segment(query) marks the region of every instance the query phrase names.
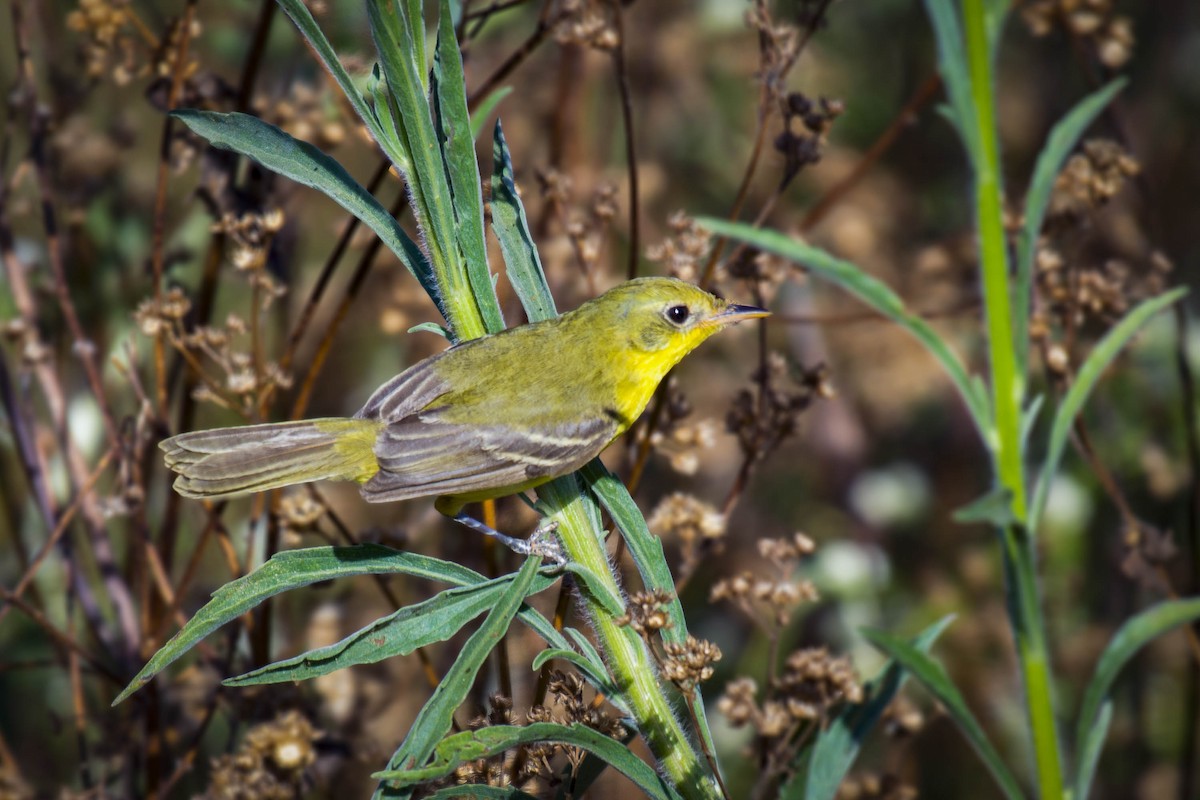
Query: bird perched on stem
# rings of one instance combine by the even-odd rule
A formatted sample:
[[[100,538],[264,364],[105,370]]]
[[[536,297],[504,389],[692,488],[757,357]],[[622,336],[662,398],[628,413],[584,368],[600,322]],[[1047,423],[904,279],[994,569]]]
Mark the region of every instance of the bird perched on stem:
[[[690,284],[669,278],[642,278],[625,283],[559,317],[512,328],[497,334],[463,342],[421,361],[380,387],[355,416],[243,426],[184,433],[162,441],[167,466],[179,474],[173,486],[181,495],[194,498],[225,498],[324,479],[357,481],[367,502],[380,502],[434,496],[436,510],[523,553],[534,552],[526,541],[502,535],[463,513],[465,504],[520,493],[586,465],[636,420],[669,370],[709,336],[738,321],[769,315],[764,309],[728,303]]]

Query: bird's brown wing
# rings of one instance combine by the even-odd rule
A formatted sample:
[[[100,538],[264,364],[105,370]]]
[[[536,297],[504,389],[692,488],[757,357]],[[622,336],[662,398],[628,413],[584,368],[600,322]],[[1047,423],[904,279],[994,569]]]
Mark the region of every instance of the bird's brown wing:
[[[379,502],[419,497],[475,495],[497,489],[496,496],[529,488],[553,477],[576,470],[600,452],[618,432],[614,420],[605,418],[529,428],[512,426],[499,419],[480,425],[450,421],[442,409],[431,409],[390,421],[376,442],[375,452],[381,470],[360,489],[368,501]]]

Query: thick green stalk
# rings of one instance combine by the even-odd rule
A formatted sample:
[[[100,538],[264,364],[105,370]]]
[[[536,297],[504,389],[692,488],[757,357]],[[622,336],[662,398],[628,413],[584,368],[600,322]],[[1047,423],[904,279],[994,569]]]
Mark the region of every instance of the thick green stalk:
[[[962,122],[975,126],[977,151],[972,154],[976,178],[976,207],[991,370],[995,425],[991,445],[999,484],[1010,493],[1014,522],[1003,530],[1006,566],[1011,590],[1010,612],[1025,686],[1027,709],[1032,729],[1040,794],[1044,800],[1057,800],[1063,796],[1063,782],[1049,662],[1037,581],[1035,545],[1026,528],[1027,507],[1020,430],[1022,383],[1015,348],[1007,257],[1002,215],[999,148],[996,133],[991,49],[987,38],[984,0],[963,0],[963,15],[974,119]]]
[[[686,735],[660,682],[658,671],[640,637],[629,628],[616,625],[611,613],[582,589],[580,596],[614,681],[623,690],[621,699],[628,706],[661,770],[685,798],[720,798],[721,794]],[[574,476],[566,476],[538,488],[539,500],[552,510],[551,517],[559,523],[558,534],[572,562],[586,568],[599,578],[614,597],[624,597],[598,531],[589,516]]]

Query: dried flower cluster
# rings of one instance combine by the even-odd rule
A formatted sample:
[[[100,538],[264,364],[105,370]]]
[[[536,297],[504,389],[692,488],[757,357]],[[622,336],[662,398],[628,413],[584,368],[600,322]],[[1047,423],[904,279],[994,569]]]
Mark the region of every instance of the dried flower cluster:
[[[586,204],[575,202],[571,177],[554,169],[543,169],[536,173],[542,197],[550,214],[560,225],[579,268],[587,279],[589,292],[597,294],[596,274],[600,271],[605,242],[611,234],[612,224],[618,211],[617,186],[609,182],[603,182],[596,186]]]
[[[1055,180],[1047,213],[1047,225],[1069,224],[1072,219],[1089,215],[1115,197],[1130,179],[1139,174],[1140,165],[1121,145],[1111,139],[1092,139],[1084,142],[1080,152],[1071,157]]]
[[[619,12],[609,0],[560,0],[558,12],[557,23],[555,27],[555,38],[561,44],[572,44],[581,45],[599,50],[610,51],[616,49],[620,43],[619,27],[614,15]]]
[[[663,642],[660,633],[673,627],[666,609],[667,604],[674,598],[672,594],[659,590],[635,593],[628,601],[625,614],[615,619],[616,624],[630,627],[643,639],[667,680],[671,681],[685,696],[691,697],[699,684],[713,676],[713,666],[722,656],[720,649],[713,643],[688,635],[683,642]]]
[[[784,169],[780,179],[781,185],[786,185],[805,167],[820,161],[833,122],[845,112],[845,106],[842,101],[822,97],[814,101],[798,91],[787,94],[782,106],[783,130],[774,141],[774,148],[784,156]]]
[[[780,353],[769,353],[765,364],[752,374],[753,388],[744,388],[739,391],[726,417],[726,428],[736,435],[743,452],[749,460],[763,460],[784,440],[796,432],[800,415],[818,398],[829,398],[834,396],[825,365],[821,363],[812,369],[799,368],[799,374],[793,376],[797,388],[785,388],[785,381],[790,371],[786,359]]]
[[[1040,238],[1035,256],[1035,288],[1040,302],[1031,319],[1030,337],[1042,347],[1047,367],[1055,375],[1066,375],[1070,370],[1074,333],[1090,325],[1106,328],[1124,314],[1135,302],[1162,292],[1172,265],[1160,252],[1151,252],[1146,264],[1137,269],[1124,257],[1097,255],[1095,247],[1088,247],[1094,237],[1093,219],[1140,170],[1138,163],[1118,144],[1105,138],[1086,141],[1078,154],[1071,157],[1055,181],[1048,209],[1044,236]],[[1064,332],[1066,341],[1060,341],[1055,332]]]
[[[134,80],[147,78],[166,79],[173,76],[183,42],[200,36],[202,28],[196,20],[185,26],[183,19],[168,20],[164,36],[157,37],[138,16],[127,0],[80,0],[78,8],[67,15],[66,22],[68,28],[87,37],[82,49],[86,72],[90,79],[110,78],[117,86],[126,86]],[[193,78],[199,71],[199,63],[190,57],[181,69],[184,80]]]
[[[294,83],[289,88],[289,96],[278,99],[269,104],[265,98],[258,98],[255,103],[256,113],[300,140],[312,143],[323,150],[334,148],[345,140],[347,132],[346,125],[338,112],[336,95],[326,87],[316,88],[310,84]]]
[[[648,435],[650,448],[657,454],[665,456],[671,468],[682,475],[695,475],[704,463],[704,455],[716,446],[719,423],[713,418],[689,419],[693,412],[693,407],[686,394],[678,389],[673,379],[669,377],[666,387],[666,403],[656,425],[637,428],[637,436],[632,438],[631,446],[636,450],[643,446]]]
[[[746,26],[758,33],[760,52],[760,66],[756,78],[775,95],[782,98],[784,82],[800,53],[802,41],[800,31],[795,25],[777,22],[772,16],[768,3],[763,0],[755,0],[752,6],[746,13]]]
[[[125,29],[134,15],[126,2],[114,2],[110,0],[80,0],[78,8],[67,15],[66,20],[68,29],[87,36],[82,52],[89,78],[96,79],[109,75],[118,86],[127,85],[137,71],[137,49]]]
[[[690,696],[696,686],[712,677],[714,670],[713,665],[721,659],[722,655],[720,648],[714,643],[688,635],[683,642],[663,644],[665,657],[661,664],[664,676],[686,694]]]
[[[269,298],[281,296],[285,290],[263,270],[267,262],[271,244],[275,236],[283,227],[285,220],[282,210],[276,208],[260,212],[249,211],[238,214],[227,212],[211,225],[212,232],[224,234],[228,238],[230,261],[238,271],[250,273],[260,273],[253,279],[260,281]]]
[[[794,274],[794,269],[788,261],[774,254],[758,251],[752,248],[742,247],[735,257],[730,259],[725,266],[725,277],[748,282],[754,286],[758,297],[765,303],[769,303],[786,280]]]
[[[890,773],[880,774],[865,773],[847,777],[839,788],[836,796],[837,800],[913,800],[919,796],[915,788],[904,783],[900,777]]]
[[[278,513],[283,533],[293,545],[298,545],[300,534],[314,530],[318,521],[324,516],[327,510],[325,505],[304,488],[285,492],[279,504]]]
[[[1021,15],[1031,33],[1038,37],[1046,36],[1058,29],[1062,29],[1073,37],[1084,41],[1092,47],[1099,61],[1110,69],[1116,69],[1127,63],[1132,55],[1135,41],[1131,19],[1127,16],[1115,14],[1113,0],[1031,0],[1020,5]]]
[[[797,650],[787,657],[782,675],[770,681],[766,694],[760,704],[757,681],[748,677],[740,677],[730,682],[716,706],[734,727],[752,725],[767,747],[788,746],[803,726],[821,723],[835,707],[843,703],[861,703],[863,692],[856,673],[847,657],[832,657],[824,647]]]
[[[236,348],[236,344],[247,332],[248,326],[242,318],[232,313],[227,316],[224,326],[198,326],[188,331],[185,321],[192,304],[181,289],[173,288],[164,294],[159,303],[151,297],[140,304],[134,315],[135,322],[143,334],[150,338],[162,336],[185,358],[200,381],[193,393],[197,400],[239,410],[248,416],[257,404],[259,392],[291,386],[291,378],[283,372],[275,362],[264,362],[257,371],[251,353]],[[205,358],[223,373],[223,380],[211,375],[202,362]]]
[[[315,743],[321,735],[299,711],[287,711],[271,721],[251,728],[237,751],[214,759],[210,784],[203,797],[207,800],[290,800],[300,794],[305,771],[316,761]]]
[[[692,283],[699,282],[704,265],[704,261],[710,252],[712,244],[712,235],[697,224],[694,219],[682,211],[676,211],[668,219],[670,235],[659,244],[649,246],[646,251],[646,256],[649,261],[663,265],[670,276]]]
[[[790,539],[763,539],[759,541],[759,552],[775,572],[775,577],[760,577],[747,570],[734,577],[718,580],[711,589],[710,600],[731,602],[765,631],[773,635],[787,624],[794,610],[802,603],[813,602],[819,599],[819,593],[811,581],[795,578],[794,573],[800,562],[815,551],[814,543],[804,533],[797,533]]]
[[[690,574],[704,557],[719,550],[726,531],[726,518],[712,505],[689,494],[679,492],[669,495],[661,500],[649,517],[647,523],[651,531],[665,540],[678,542],[682,553],[681,573]]]
[[[661,630],[672,628],[672,624],[664,607],[674,598],[671,593],[661,590],[635,592],[628,600],[625,614],[613,619],[618,626],[629,626],[645,640],[657,635]]]
[[[502,787],[515,786],[528,793],[538,793],[542,787],[554,787],[563,781],[561,769],[556,769],[553,762],[560,754],[575,770],[582,764],[586,752],[578,748],[556,743],[541,742],[520,747],[494,758],[478,760],[460,765],[451,779],[454,785],[479,784]],[[622,741],[628,737],[628,731],[616,716],[587,696],[585,682],[576,674],[554,670],[546,686],[551,703],[532,707],[525,717],[525,724],[554,723],[565,725],[581,724],[612,738]],[[488,714],[472,719],[468,727],[473,730],[496,725],[518,725],[522,724],[513,713],[511,699],[494,694],[489,700]]]
[[[1123,557],[1120,565],[1123,573],[1128,577],[1139,582],[1143,586],[1157,590],[1170,589],[1163,584],[1168,575],[1166,569],[1179,555],[1179,550],[1170,531],[1160,529],[1138,520],[1129,520],[1122,536]]]

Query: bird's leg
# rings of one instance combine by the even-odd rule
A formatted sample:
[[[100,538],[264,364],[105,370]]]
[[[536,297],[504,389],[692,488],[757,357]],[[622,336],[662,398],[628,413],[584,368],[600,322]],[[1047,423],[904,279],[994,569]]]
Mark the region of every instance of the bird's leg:
[[[461,511],[451,517],[456,521],[477,532],[496,539],[517,554],[528,556],[536,555],[560,567],[565,565],[568,560],[555,534],[558,525],[556,521],[551,520],[535,529],[528,539],[515,538],[502,533],[486,525],[482,522]]]

